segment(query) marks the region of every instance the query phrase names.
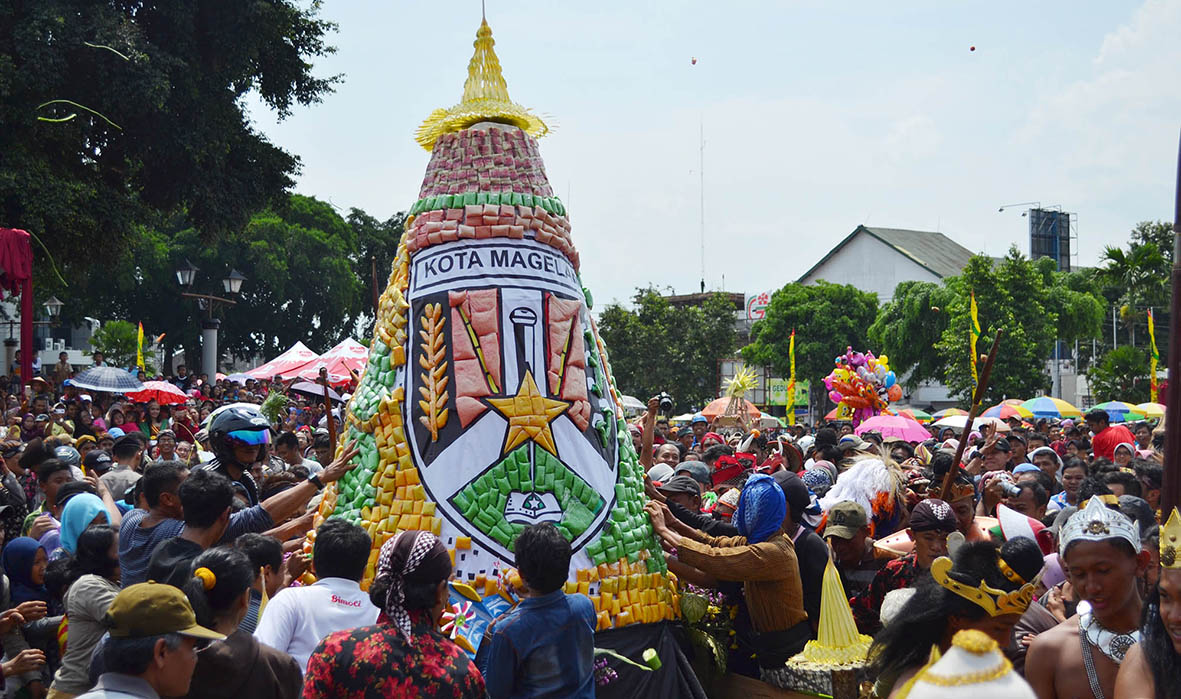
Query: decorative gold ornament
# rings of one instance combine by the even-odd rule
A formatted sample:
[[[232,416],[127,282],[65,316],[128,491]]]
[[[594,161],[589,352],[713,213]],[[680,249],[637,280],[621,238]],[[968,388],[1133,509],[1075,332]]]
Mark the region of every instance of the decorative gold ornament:
[[[1160,563],[1163,568],[1181,569],[1181,512],[1175,507],[1160,532]]]
[[[1021,585],[1025,584],[1027,582],[1017,572],[1010,567],[1004,559],[1000,556],[998,551],[997,561],[998,567],[1002,573],[1007,579],[1016,584]]]
[[[571,405],[564,401],[547,398],[541,394],[533,378],[531,371],[527,371],[518,389],[516,396],[506,398],[486,399],[488,403],[508,420],[509,424],[503,452],[507,454],[528,440],[532,440],[553,455],[558,456],[550,423],[567,410]]]
[[[1033,599],[1034,584],[1028,583],[1014,592],[1007,592],[990,587],[982,581],[977,587],[966,585],[950,577],[949,573],[953,564],[949,557],[940,557],[932,563],[930,570],[933,579],[941,586],[984,609],[992,617],[1008,614],[1023,614]]]
[[[515,103],[510,99],[499,61],[493,48],[495,43],[489,26],[483,18],[474,43],[475,51],[468,67],[468,73],[461,102],[447,109],[435,109],[417,130],[415,140],[429,152],[441,135],[460,131],[480,122],[496,122],[515,126],[538,139],[549,132],[549,128],[543,120],[528,109]]]

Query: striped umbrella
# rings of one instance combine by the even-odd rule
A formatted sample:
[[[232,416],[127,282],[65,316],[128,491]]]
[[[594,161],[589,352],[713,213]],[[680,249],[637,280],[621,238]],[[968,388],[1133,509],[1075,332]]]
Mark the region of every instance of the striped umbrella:
[[[896,414],[910,419],[921,424],[928,424],[934,420],[933,416],[917,408],[906,408],[896,412]]]
[[[939,420],[951,416],[964,416],[968,415],[968,412],[964,410],[956,408],[948,408],[936,412],[931,415],[934,420]]]
[[[1020,405],[1016,405],[1005,402],[1003,402],[986,409],[981,414],[982,417],[995,417],[1004,420],[1012,418],[1024,419],[1033,417],[1032,413],[1027,409]]]
[[[99,366],[85,370],[72,378],[72,384],[77,387],[95,391],[115,393],[129,393],[143,390],[144,386],[135,376],[122,369],[109,366]]]
[[[1163,418],[1165,413],[1165,405],[1159,403],[1147,402],[1135,406],[1137,412],[1143,414],[1146,418],[1157,419]]]
[[[1093,406],[1095,409],[1101,409],[1107,412],[1110,421],[1114,423],[1141,420],[1145,419],[1145,414],[1138,410],[1136,405],[1121,401],[1110,401]]]
[[[1064,400],[1047,396],[1043,396],[1031,399],[1021,405],[1031,413],[1034,418],[1082,418],[1082,412],[1077,408]]]

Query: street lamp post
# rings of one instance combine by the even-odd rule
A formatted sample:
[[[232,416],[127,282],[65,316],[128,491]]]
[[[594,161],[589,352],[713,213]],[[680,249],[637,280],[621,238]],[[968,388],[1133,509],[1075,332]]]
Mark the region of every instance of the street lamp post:
[[[199,307],[206,311],[206,315],[202,320],[202,371],[212,378],[216,378],[218,353],[217,346],[217,335],[221,320],[214,317],[213,310],[216,303],[236,305],[235,300],[217,296],[182,291],[181,296],[198,299]],[[176,271],[177,279],[182,288],[193,288],[199,268],[186,259]],[[227,294],[238,294],[246,278],[236,269],[232,269],[229,275],[222,280],[223,288]]]

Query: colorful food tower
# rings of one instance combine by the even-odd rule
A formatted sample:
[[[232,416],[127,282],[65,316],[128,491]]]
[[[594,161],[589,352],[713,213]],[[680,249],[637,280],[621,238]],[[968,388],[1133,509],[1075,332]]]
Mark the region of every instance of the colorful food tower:
[[[513,538],[525,525],[550,521],[570,540],[574,551],[566,591],[588,594],[598,612],[598,629],[609,630],[673,619],[679,609],[675,585],[643,508],[643,473],[627,431],[606,350],[590,315],[591,295],[582,285],[567,212],[550,187],[536,141],[549,130],[539,117],[510,100],[487,22],[480,23],[461,103],[432,113],[418,130],[416,140],[432,153],[418,198],[411,209],[379,310],[366,369],[345,413],[342,439],[358,441],[360,465],[326,493],[316,518],[342,517],[365,527],[374,540],[366,582],[372,577],[380,546],[399,530],[432,530],[452,551],[455,571],[454,608],[447,613],[448,630],[473,653],[488,618],[511,603],[501,576],[514,567]]]

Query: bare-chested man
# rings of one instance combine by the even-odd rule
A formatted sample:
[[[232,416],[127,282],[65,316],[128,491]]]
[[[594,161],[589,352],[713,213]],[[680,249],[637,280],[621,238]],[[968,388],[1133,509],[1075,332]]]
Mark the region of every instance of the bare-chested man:
[[[1040,699],[1066,699],[1081,698],[1110,699],[1115,696],[1116,675],[1127,651],[1139,638],[1141,603],[1136,582],[1149,563],[1149,554],[1141,551],[1138,526],[1117,510],[1109,509],[1098,496],[1091,499],[1085,508],[1074,514],[1062,529],[1059,548],[1063,564],[1076,595],[1090,606],[1080,604],[1079,614],[1037,637],[1030,648],[1026,662],[1026,678]]]

